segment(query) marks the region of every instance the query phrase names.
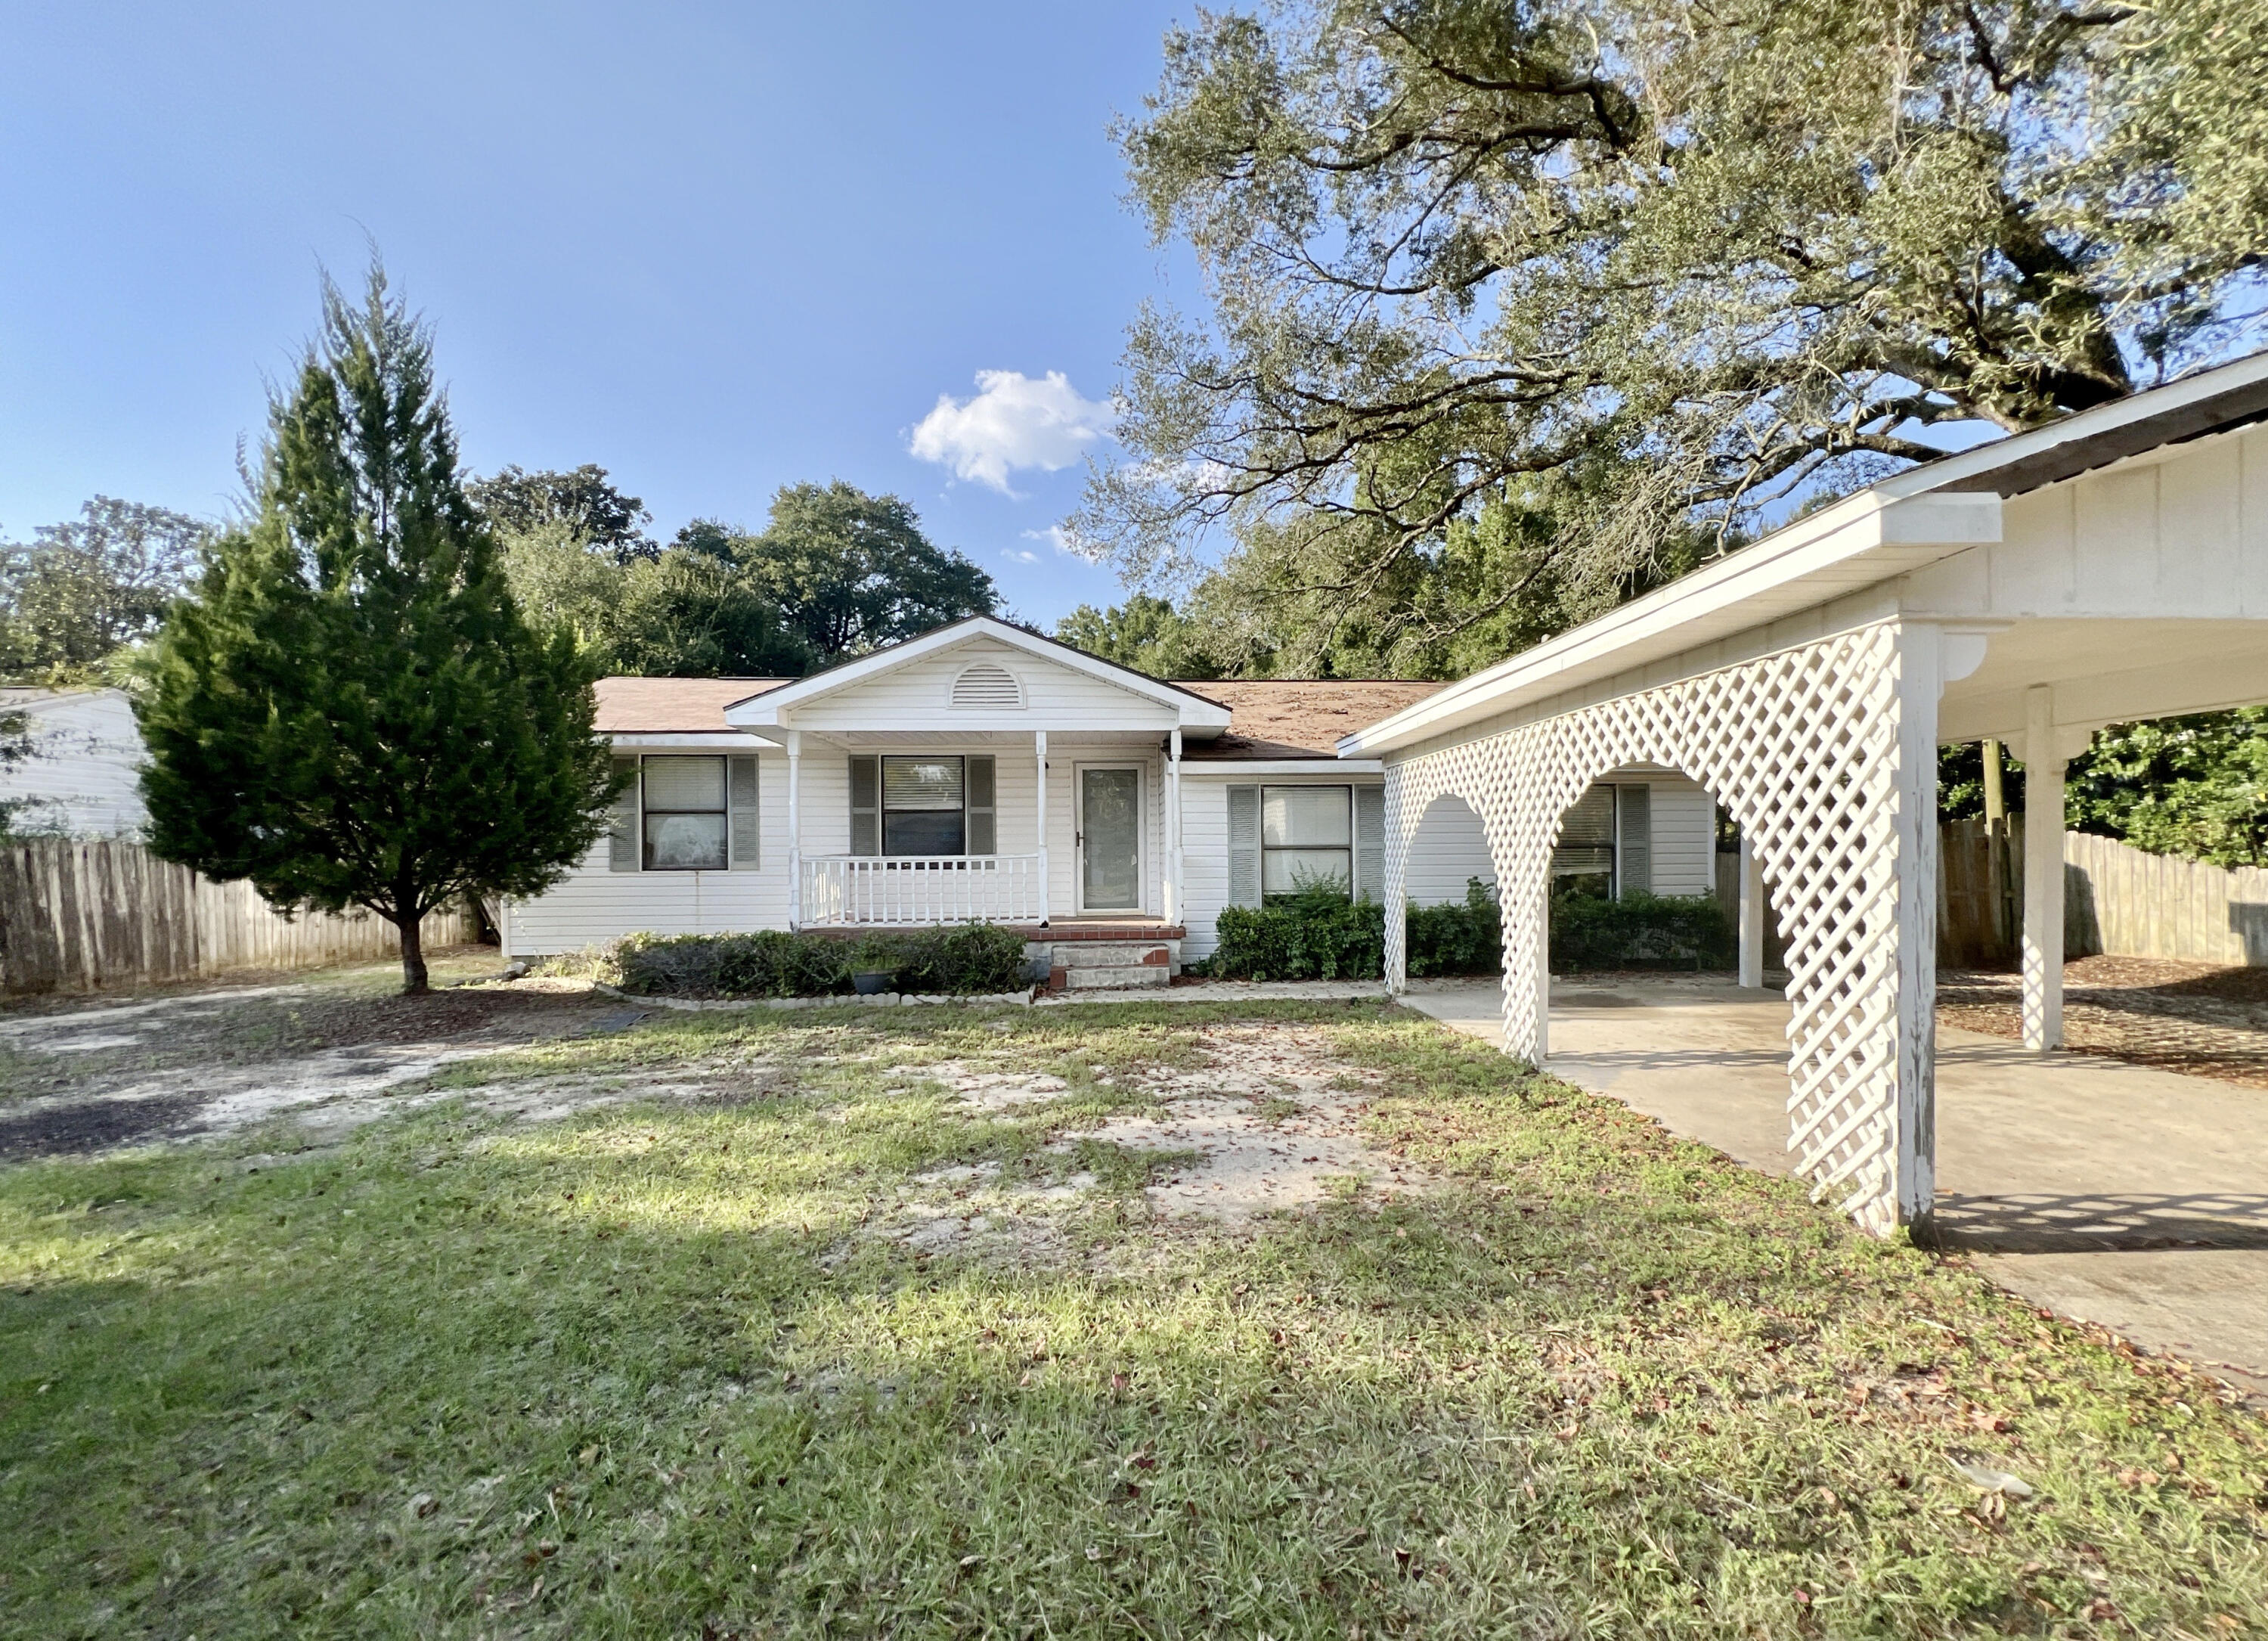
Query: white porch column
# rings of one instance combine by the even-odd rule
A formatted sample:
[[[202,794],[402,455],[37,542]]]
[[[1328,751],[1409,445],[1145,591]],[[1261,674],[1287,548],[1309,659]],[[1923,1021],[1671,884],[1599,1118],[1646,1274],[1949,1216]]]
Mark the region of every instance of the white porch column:
[[[1934,1140],[1935,1008],[1939,853],[1937,721],[1948,662],[1944,632],[1933,624],[1904,624],[1898,634],[1897,759],[1892,870],[1895,884],[1896,1124],[1889,1208],[1896,1224],[1913,1224],[1929,1216],[1934,1201]],[[1876,1234],[1888,1234],[1893,1224],[1874,1223]]]
[[[1164,896],[1164,919],[1170,925],[1182,921],[1183,868],[1182,839],[1181,770],[1183,735],[1178,726],[1169,734],[1166,813],[1167,875]]]
[[[1037,898],[1038,921],[1043,928],[1049,923],[1047,778],[1047,734],[1043,728],[1034,731],[1035,769],[1035,830],[1038,880]]]
[[[1765,899],[1760,866],[1750,838],[1744,830],[1740,840],[1738,855],[1739,924],[1739,987],[1756,990],[1762,987],[1764,952]]]
[[[2042,684],[2028,690],[2025,751],[2024,883],[2021,949],[2021,1027],[2025,1048],[2041,1053],[2063,1046],[2064,890],[2063,846],[2066,765],[2055,725],[2052,688]]]
[[[789,878],[788,920],[791,930],[799,928],[802,921],[799,821],[799,796],[800,731],[790,728],[786,735],[787,764],[786,816]]]

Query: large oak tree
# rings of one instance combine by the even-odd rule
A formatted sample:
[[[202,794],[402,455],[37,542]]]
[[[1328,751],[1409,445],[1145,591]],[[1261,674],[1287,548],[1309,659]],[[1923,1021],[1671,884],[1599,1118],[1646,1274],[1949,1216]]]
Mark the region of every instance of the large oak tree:
[[[1262,15],[1209,14],[1168,37],[1163,83],[1123,137],[1135,199],[1160,239],[1186,241],[1204,274],[1204,312],[1145,314],[1125,358],[1124,461],[1098,477],[1075,526],[1136,580],[1186,574],[1229,534],[1229,602],[1294,630],[1261,637],[1425,670],[1474,663],[1621,598],[1814,498],[1938,453],[1956,422],[2017,431],[2116,398],[2256,337],[2268,205],[2268,44],[2255,0],[1292,0]]]

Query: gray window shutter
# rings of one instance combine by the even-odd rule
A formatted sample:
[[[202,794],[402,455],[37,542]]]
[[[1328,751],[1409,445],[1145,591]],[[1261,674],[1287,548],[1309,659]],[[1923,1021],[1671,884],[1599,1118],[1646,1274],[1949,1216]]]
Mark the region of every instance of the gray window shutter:
[[[965,795],[965,850],[968,855],[991,855],[997,854],[996,762],[991,756],[969,756],[966,760]]]
[[[754,756],[735,756],[729,758],[730,869],[736,871],[756,870],[760,866],[761,815],[759,801],[759,759]]]
[[[640,761],[635,757],[616,757],[611,761],[617,775],[627,772],[633,777],[626,789],[615,801],[609,831],[609,870],[615,872],[636,872],[641,869],[640,828],[640,787],[637,776]]]
[[[848,762],[850,802],[850,854],[861,856],[873,856],[880,854],[880,795],[879,758],[873,756],[852,756]]]
[[[1257,786],[1233,786],[1227,788],[1229,873],[1228,902],[1234,906],[1257,907],[1263,904],[1261,847],[1261,794]]]
[[[1622,785],[1617,790],[1618,895],[1649,894],[1653,891],[1652,857],[1651,789],[1650,785]]]
[[[1354,898],[1383,902],[1385,893],[1383,787],[1356,787],[1354,790]]]

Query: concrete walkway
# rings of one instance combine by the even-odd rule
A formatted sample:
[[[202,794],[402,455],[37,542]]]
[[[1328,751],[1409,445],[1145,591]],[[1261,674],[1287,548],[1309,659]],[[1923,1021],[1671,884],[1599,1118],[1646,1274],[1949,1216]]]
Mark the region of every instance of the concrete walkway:
[[[2268,1093],[2068,1053],[2036,1059],[2005,1039],[1943,1026],[1939,1030],[1938,1208],[1941,1235],[1950,1246],[1975,1252],[1981,1268],[2028,1301],[2114,1329],[2139,1344],[2212,1367],[2254,1394],[2268,1393]],[[1550,1070],[1584,1088],[1613,1097],[1748,1165],[1786,1175],[1786,1002],[1776,993],[1745,993],[1719,979],[1677,977],[1609,984],[1569,979],[1554,982]],[[1404,1001],[1458,1030],[1498,1041],[1498,989],[1491,984],[1419,983]]]

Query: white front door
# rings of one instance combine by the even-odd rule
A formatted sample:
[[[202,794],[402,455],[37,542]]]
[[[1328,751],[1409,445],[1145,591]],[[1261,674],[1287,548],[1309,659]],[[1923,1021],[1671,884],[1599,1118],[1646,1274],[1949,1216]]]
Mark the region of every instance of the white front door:
[[[1143,775],[1139,765],[1080,767],[1078,772],[1078,835],[1079,908],[1081,913],[1137,912],[1142,910]]]

